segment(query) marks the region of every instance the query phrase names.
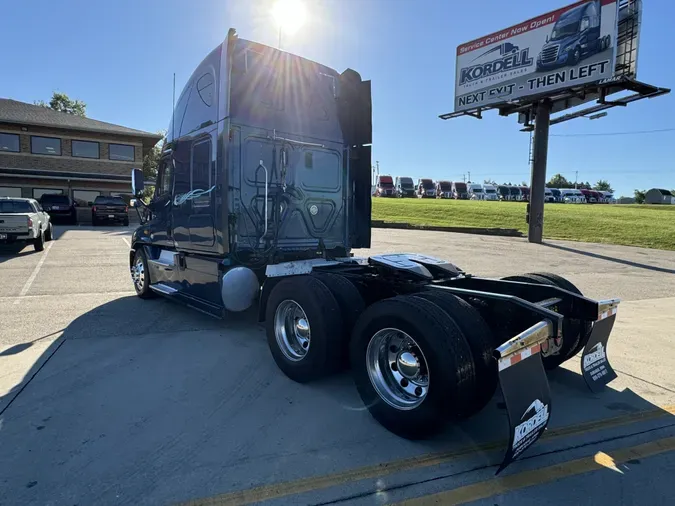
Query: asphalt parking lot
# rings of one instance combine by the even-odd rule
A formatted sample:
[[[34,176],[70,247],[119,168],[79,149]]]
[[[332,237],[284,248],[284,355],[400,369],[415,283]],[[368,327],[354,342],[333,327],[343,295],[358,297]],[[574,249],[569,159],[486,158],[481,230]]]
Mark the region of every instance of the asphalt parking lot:
[[[212,504],[385,504],[403,502],[419,505],[465,503],[487,505],[568,504],[672,504],[671,476],[675,471],[675,356],[671,344],[675,323],[675,252],[553,241],[544,246],[527,244],[523,239],[412,231],[375,230],[373,253],[401,251],[421,252],[451,260],[470,273],[492,276],[547,270],[566,276],[592,298],[623,298],[608,352],[619,377],[600,395],[587,391],[574,360],[549,375],[553,397],[551,425],[545,437],[497,479],[494,475],[507,439],[507,421],[498,393],[484,412],[423,443],[402,440],[382,429],[365,410],[347,373],[308,385],[294,384],[277,370],[268,352],[264,332],[251,313],[220,321],[162,299],[136,299],[128,274],[129,227],[59,227],[45,251],[0,249],[0,504]]]

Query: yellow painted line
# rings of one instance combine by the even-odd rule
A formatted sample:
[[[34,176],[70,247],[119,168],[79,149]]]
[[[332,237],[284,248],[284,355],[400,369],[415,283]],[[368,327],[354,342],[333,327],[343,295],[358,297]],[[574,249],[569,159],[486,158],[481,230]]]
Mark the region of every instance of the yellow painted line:
[[[398,506],[456,505],[488,498],[493,496],[536,485],[542,484],[559,479],[608,468],[616,472],[623,473],[616,465],[635,459],[642,459],[675,450],[675,437],[670,437],[639,445],[620,449],[607,453],[599,452],[594,455],[542,468],[524,472],[501,478],[496,478],[446,491],[397,503]]]
[[[328,475],[304,478],[286,482],[274,483],[206,498],[191,500],[181,504],[184,506],[237,506],[285,497],[318,490],[358,481],[380,477],[442,464],[474,454],[504,449],[508,441],[495,441],[489,443],[443,452],[424,455],[362,467]],[[613,428],[637,422],[642,422],[658,418],[667,414],[675,414],[675,405],[645,411],[548,430],[540,440],[550,440],[605,429]]]

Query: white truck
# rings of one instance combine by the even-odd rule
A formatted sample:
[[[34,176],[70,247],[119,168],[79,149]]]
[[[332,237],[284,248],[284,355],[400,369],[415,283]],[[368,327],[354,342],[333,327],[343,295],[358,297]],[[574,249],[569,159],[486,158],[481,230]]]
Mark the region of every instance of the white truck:
[[[46,242],[53,239],[53,230],[49,215],[45,212],[37,201],[33,199],[22,198],[0,197],[0,244],[17,243],[32,243],[36,251],[43,251]]]
[[[499,197],[496,186],[489,184],[485,184],[481,186],[483,186],[484,200],[493,201],[498,201]]]
[[[483,185],[474,183],[468,183],[467,186],[470,201],[471,200],[485,200],[485,195]]]

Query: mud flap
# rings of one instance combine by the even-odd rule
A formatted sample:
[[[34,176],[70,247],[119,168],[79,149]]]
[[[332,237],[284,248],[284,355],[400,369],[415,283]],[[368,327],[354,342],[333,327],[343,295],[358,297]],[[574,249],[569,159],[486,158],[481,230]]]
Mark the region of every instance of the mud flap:
[[[618,301],[609,301],[605,303],[599,303],[601,312],[593,326],[592,330],[583,351],[581,359],[581,365],[582,373],[587,385],[592,392],[596,393],[601,391],[606,385],[617,377],[607,358],[607,343],[616,319],[617,307]]]
[[[497,352],[510,343],[519,339],[529,341],[525,346],[509,354],[502,354],[498,360],[499,378],[508,414],[510,435],[508,447],[502,463],[496,473],[498,474],[536,442],[546,429],[550,417],[551,407],[551,396],[548,382],[541,358],[541,342],[548,338],[549,324],[543,321],[499,348]],[[534,331],[539,334],[536,340],[532,339]],[[522,337],[530,331],[530,336]]]

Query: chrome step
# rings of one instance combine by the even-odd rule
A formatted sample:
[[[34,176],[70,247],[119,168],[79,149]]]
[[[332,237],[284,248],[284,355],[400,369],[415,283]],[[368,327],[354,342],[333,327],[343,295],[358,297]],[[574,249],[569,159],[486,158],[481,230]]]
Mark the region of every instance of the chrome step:
[[[151,284],[150,287],[153,291],[166,295],[172,295],[178,292],[179,290],[168,285],[163,283],[158,283],[154,284]]]

